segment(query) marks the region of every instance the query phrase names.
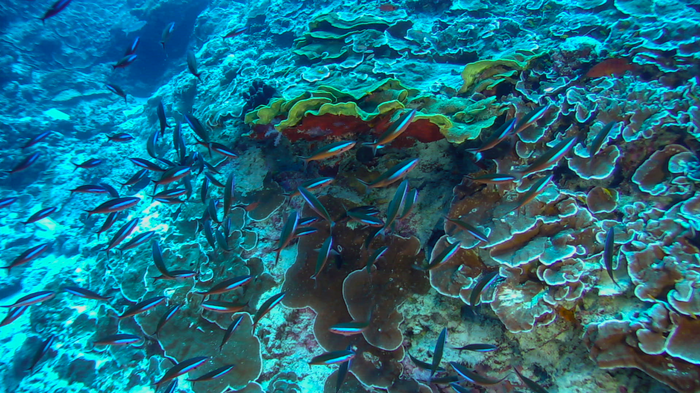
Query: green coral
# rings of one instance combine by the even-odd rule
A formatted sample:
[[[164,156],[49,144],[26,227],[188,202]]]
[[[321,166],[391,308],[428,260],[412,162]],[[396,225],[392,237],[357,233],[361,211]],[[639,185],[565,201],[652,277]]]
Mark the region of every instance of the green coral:
[[[338,88],[333,86],[320,86],[316,92],[308,92],[288,100],[281,98],[274,100],[268,105],[262,106],[246,115],[245,122],[251,126],[271,124],[275,118],[284,118],[275,128],[279,131],[298,125],[305,116],[310,115],[320,116],[325,114],[342,115],[358,117],[364,121],[368,121],[379,115],[398,109],[406,108],[404,103],[411,94],[416,94],[417,90],[405,87],[397,79],[386,79],[377,82],[365,88],[351,90]]]
[[[297,125],[307,113],[312,111],[317,108],[319,108],[325,104],[332,102],[331,99],[324,97],[314,97],[297,101],[289,110],[287,115],[287,119],[283,120],[278,126],[279,129],[283,129]]]
[[[440,128],[441,132],[449,142],[458,144],[478,138],[482,130],[492,127],[497,117],[505,111],[507,107],[497,102],[495,96],[480,98],[476,97],[468,99],[459,97],[441,100],[426,96],[421,96],[411,101],[410,106],[419,105],[428,113],[439,113],[439,115],[430,115],[429,120]],[[417,120],[428,116],[417,116]]]
[[[531,53],[516,53],[505,56],[499,59],[481,60],[467,64],[461,74],[463,80],[463,84],[458,93],[464,93],[470,90],[476,83],[480,90],[474,90],[479,91],[492,88],[507,78],[513,77],[517,72],[528,68],[531,61],[543,55],[545,52],[539,54]]]
[[[366,52],[387,44],[387,40],[384,36],[384,32],[398,25],[406,25],[405,30],[413,24],[407,20],[389,20],[369,15],[360,16],[353,19],[344,19],[336,13],[329,13],[318,17],[309,23],[309,31],[295,40],[295,48],[294,53],[312,60],[337,59],[344,56],[349,52],[357,54]]]
[[[404,86],[398,79],[385,79],[374,83],[366,88],[352,89],[345,89],[334,86],[319,86],[316,91],[306,93],[288,100],[281,98],[272,101],[269,105],[260,107],[246,116],[246,123],[252,126],[259,125],[272,124],[274,119],[282,120],[274,127],[280,131],[299,125],[306,116],[340,115],[357,117],[366,122],[371,121],[377,116],[406,108],[420,109],[415,120],[425,119],[436,125],[449,142],[458,143],[478,138],[482,130],[493,126],[497,117],[507,108],[498,102],[495,96],[487,97],[476,95],[472,98],[456,97],[438,99],[431,95],[419,95],[420,91]],[[506,72],[497,75],[510,75]]]

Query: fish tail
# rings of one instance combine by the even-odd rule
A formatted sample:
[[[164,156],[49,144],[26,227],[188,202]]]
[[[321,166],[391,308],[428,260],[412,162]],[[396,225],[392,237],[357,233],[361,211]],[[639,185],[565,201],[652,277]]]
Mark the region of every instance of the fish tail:
[[[143,342],[139,345],[132,348],[137,349],[141,349],[145,347],[148,339],[144,338]],[[155,339],[151,336],[145,335],[150,339],[156,341],[157,341],[157,336],[158,332],[157,331],[154,335],[156,336],[156,339]]]
[[[298,157],[304,161],[304,164],[303,169],[305,173],[308,167],[308,164],[310,161],[309,157],[304,156],[300,156]]]
[[[368,146],[372,149],[373,155],[374,156],[375,156],[378,149],[379,148],[376,142],[365,142],[364,141],[363,146]]]
[[[358,178],[356,178],[356,180],[366,187],[365,188],[364,196],[366,196],[368,195],[370,191],[370,187],[369,183],[362,180]]]
[[[382,235],[380,236],[384,237],[386,236],[387,228],[388,227],[384,226],[375,234],[375,237],[379,235]]]
[[[111,318],[115,319],[117,324],[117,326],[122,319],[122,318],[116,310],[117,309],[110,309],[115,313],[113,314],[107,313],[107,315]]]
[[[516,178],[515,181],[520,181],[522,180],[524,176],[524,172],[522,171],[514,171],[510,173],[510,174]]]

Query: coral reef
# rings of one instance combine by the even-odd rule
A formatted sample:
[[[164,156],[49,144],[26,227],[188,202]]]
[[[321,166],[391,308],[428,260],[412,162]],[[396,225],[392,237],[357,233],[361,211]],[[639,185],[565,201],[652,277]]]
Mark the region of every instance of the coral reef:
[[[359,2],[208,1],[101,1],[48,4],[7,0],[1,9],[0,142],[0,226],[3,257],[0,298],[6,308],[0,328],[0,392],[154,391],[176,376],[179,392],[434,392],[446,390],[418,361],[441,367],[435,378],[453,377],[452,363],[502,381],[488,389],[459,382],[469,390],[509,392],[529,389],[527,380],[550,392],[699,392],[700,238],[700,92],[698,70],[700,11],[696,0],[532,0],[520,4],[486,0]],[[353,356],[348,363],[308,366],[313,357],[338,350]],[[468,344],[488,344],[489,353],[455,349]],[[210,380],[195,380],[229,364],[231,370]],[[300,187],[321,178],[330,180],[300,195]],[[435,349],[443,328],[448,334],[444,350]],[[356,329],[347,333],[330,327],[351,322]],[[353,149],[341,152],[330,149],[341,141]],[[202,367],[175,376],[186,363]],[[102,166],[73,166],[94,159]]]

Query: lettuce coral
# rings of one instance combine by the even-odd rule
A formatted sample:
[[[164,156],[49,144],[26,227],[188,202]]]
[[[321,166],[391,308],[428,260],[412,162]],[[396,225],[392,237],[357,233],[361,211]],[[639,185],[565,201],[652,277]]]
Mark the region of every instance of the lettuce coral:
[[[422,257],[419,239],[414,237],[406,239],[394,235],[387,244],[388,248],[377,268],[370,273],[365,269],[360,269],[348,274],[343,283],[343,295],[348,311],[354,320],[358,321],[371,320],[370,327],[362,333],[367,342],[380,349],[391,351],[395,350],[403,343],[404,339],[402,334],[398,327],[404,318],[397,310],[406,299],[408,293],[426,294],[427,286],[423,279],[423,274],[412,267]],[[382,261],[391,261],[389,267]]]
[[[677,347],[679,339],[685,334],[693,335],[697,328],[692,320],[685,318],[679,319],[678,314],[670,313],[675,323],[672,329],[677,336],[671,336],[663,343],[663,336],[653,334],[653,331],[668,332],[668,327],[659,326],[659,319],[668,321],[668,317],[653,317],[655,307],[639,314],[636,318],[629,320],[613,319],[587,326],[583,339],[590,350],[590,357],[602,368],[634,367],[665,383],[675,389],[682,392],[692,392],[700,388],[700,367],[679,357],[672,356],[671,352],[681,355],[686,355],[695,362],[698,360],[697,354],[692,355],[692,345],[682,344],[683,350]],[[652,344],[652,337],[662,338],[656,344]],[[668,351],[670,345],[671,349],[668,354],[663,354],[664,350]],[[653,350],[654,347],[662,350]],[[667,326],[672,325],[667,322]]]
[[[492,88],[498,83],[513,76],[512,71],[521,71],[528,68],[530,62],[545,53],[536,54],[532,53],[514,53],[497,59],[486,60],[482,60],[467,64],[464,68],[461,74],[463,83],[459,90],[459,93],[465,93],[477,84],[477,92],[480,86],[488,89]]]
[[[631,180],[639,186],[640,190],[653,196],[678,194],[682,195],[686,195],[691,191],[688,182],[684,180],[683,176],[673,177],[669,170],[670,161],[676,154],[689,152],[686,148],[680,145],[672,144],[664,147],[664,149],[654,152],[635,172]]]
[[[350,370],[365,385],[392,389],[392,385],[397,381],[402,371],[401,361],[404,357],[402,333],[396,328],[403,318],[396,310],[409,294],[427,292],[428,282],[420,277],[424,273],[410,268],[418,260],[420,248],[417,239],[404,239],[395,235],[387,236],[385,245],[389,246],[390,263],[379,261],[371,279],[363,267],[369,252],[362,250],[362,243],[371,230],[338,224],[333,230],[333,238],[339,252],[338,263],[327,267],[317,276],[318,284],[311,278],[315,273],[316,248],[330,234],[325,230],[300,238],[296,260],[287,271],[283,289],[287,294],[282,304],[294,308],[311,307],[317,314],[314,324],[314,336],[321,346],[328,351],[344,349],[352,343],[363,356],[356,357]],[[361,335],[346,337],[332,334],[328,329],[333,325],[367,317],[371,314],[370,327]],[[333,218],[342,215],[342,206],[352,206],[351,202],[328,196],[320,198]],[[311,214],[311,209],[307,207],[302,215],[307,216]],[[377,248],[382,243],[376,240]]]

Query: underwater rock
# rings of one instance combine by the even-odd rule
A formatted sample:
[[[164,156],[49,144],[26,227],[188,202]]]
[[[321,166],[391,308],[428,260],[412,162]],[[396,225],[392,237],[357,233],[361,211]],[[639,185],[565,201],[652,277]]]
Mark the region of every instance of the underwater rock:
[[[258,79],[253,81],[248,91],[243,93],[242,96],[245,100],[245,104],[242,111],[242,115],[244,118],[247,112],[258,107],[259,106],[268,104],[269,100],[275,95],[276,91],[273,87]]]

